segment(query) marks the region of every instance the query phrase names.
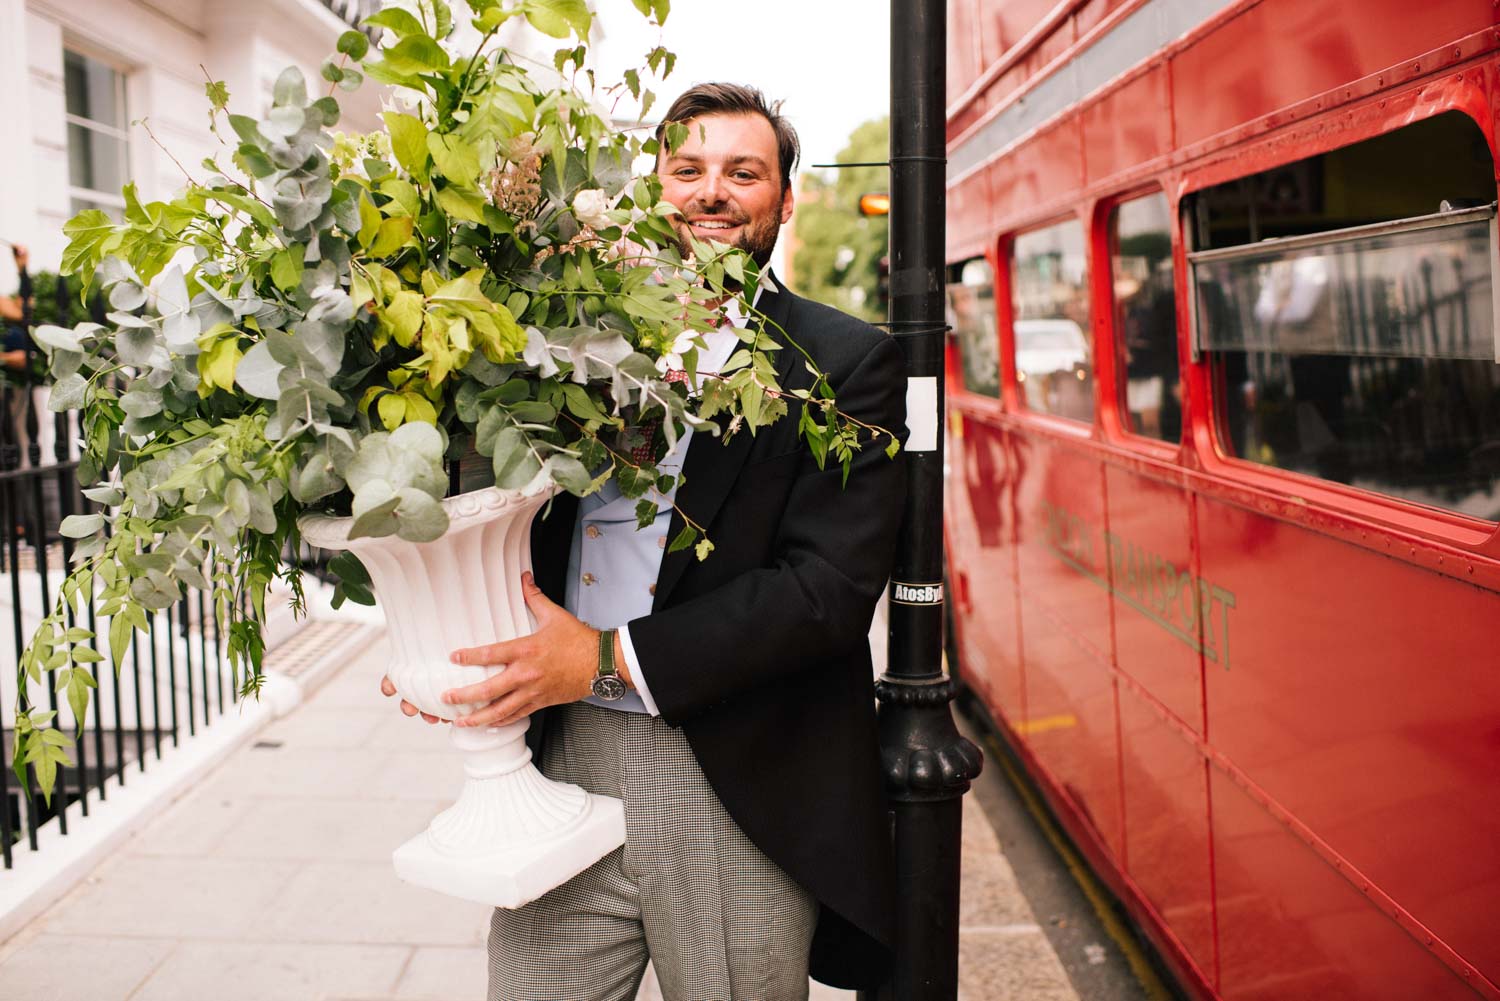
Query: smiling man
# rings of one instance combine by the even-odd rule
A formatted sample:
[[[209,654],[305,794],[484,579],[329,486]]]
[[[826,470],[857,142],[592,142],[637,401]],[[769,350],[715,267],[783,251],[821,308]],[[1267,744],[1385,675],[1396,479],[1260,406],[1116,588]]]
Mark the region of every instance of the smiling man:
[[[637,531],[634,504],[611,485],[581,501],[564,494],[532,529],[536,576],[522,583],[539,628],[529,637],[456,653],[461,663],[506,664],[507,669],[478,685],[448,693],[450,703],[488,703],[460,725],[500,724],[531,712],[543,772],[624,801],[627,843],[567,883],[520,909],[495,911],[489,943],[491,1001],[630,1001],[651,958],[670,1001],[784,1001],[807,998],[809,974],[838,987],[872,986],[882,978],[892,932],[892,864],[876,737],[868,628],[889,571],[905,486],[904,463],[885,458],[883,440],[858,452],[846,488],[836,462],[821,470],[798,435],[794,412],[754,436],[689,435],[663,464],[684,463],[675,503],[706,528],[718,547],[707,560],[664,550],[683,522],[667,503],[653,526]],[[686,142],[658,157],[665,198],[679,208],[678,233],[735,244],[764,264],[793,208],[790,178],[799,150],[792,126],[753,88],[705,83],[680,96],[666,118],[689,125]],[[904,435],[904,361],[896,343],[868,325],[780,288],[779,280],[755,302],[756,318],[779,341],[795,340],[828,375],[845,414]],[[787,391],[812,386],[799,352],[789,344],[777,354],[778,379]],[[714,372],[738,343],[730,330],[709,335],[699,372]]]

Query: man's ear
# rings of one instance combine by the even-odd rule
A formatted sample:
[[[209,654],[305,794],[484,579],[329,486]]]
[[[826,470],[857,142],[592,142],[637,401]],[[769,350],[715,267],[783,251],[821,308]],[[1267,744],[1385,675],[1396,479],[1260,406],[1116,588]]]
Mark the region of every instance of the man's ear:
[[[791,219],[793,212],[793,194],[791,185],[787,184],[784,190],[780,218],[781,223],[785,224]]]

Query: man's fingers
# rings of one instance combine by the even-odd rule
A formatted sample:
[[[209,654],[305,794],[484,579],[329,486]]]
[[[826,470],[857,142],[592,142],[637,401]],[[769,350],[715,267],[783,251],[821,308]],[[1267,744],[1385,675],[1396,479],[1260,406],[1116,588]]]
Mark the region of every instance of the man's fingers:
[[[397,690],[388,675],[381,678],[380,689],[382,694],[388,697],[395,695]]]
[[[450,661],[455,664],[477,666],[504,665],[516,657],[515,645],[521,640],[512,640],[456,650],[450,654]]]
[[[539,625],[544,625],[558,608],[536,584],[532,573],[528,571],[522,574],[521,580],[523,597],[529,609],[536,618]]]
[[[458,717],[455,721],[456,725],[470,727],[500,725],[520,717],[528,712],[529,700],[525,694],[516,692],[494,701],[471,714]]]
[[[413,717],[417,715],[419,711],[416,706],[405,700],[400,701],[400,708],[403,714],[409,717]]]
[[[467,703],[489,703],[503,698],[508,695],[524,680],[517,671],[505,670],[475,684],[445,691],[441,697],[444,703],[452,705]]]

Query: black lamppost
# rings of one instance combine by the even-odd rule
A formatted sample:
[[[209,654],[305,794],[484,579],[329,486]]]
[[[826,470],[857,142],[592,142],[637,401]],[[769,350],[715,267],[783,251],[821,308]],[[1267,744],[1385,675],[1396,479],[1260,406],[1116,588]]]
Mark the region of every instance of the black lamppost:
[[[943,370],[945,315],[945,0],[891,0],[890,329],[905,351],[909,375],[907,460],[909,487],[890,590],[888,666],[877,685],[882,756],[892,801],[897,872],[896,963],[891,981],[873,995],[877,1001],[952,1001],[957,995],[958,904],[962,797],[983,765],[980,751],[956,732],[950,708],[954,688],[942,670],[943,626]]]

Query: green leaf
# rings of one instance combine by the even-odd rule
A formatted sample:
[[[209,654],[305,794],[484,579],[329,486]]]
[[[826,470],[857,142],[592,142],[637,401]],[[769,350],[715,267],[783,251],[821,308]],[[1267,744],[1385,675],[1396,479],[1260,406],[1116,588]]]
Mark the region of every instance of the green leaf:
[[[94,534],[102,528],[104,519],[102,513],[76,514],[70,515],[63,519],[59,527],[59,531],[62,536],[69,538],[85,538]]]
[[[700,562],[706,560],[708,556],[714,549],[714,544],[706,537],[697,543],[695,550],[696,557]]]
[[[371,201],[366,193],[361,190],[358,200],[358,211],[360,219],[360,226],[357,236],[357,240],[361,247],[368,248],[375,238],[379,231],[382,220],[381,214]]]
[[[438,172],[456,184],[467,187],[473,185],[478,179],[481,167],[477,150],[457,136],[432,133],[426,137],[427,146]]]
[[[273,257],[271,267],[271,276],[275,286],[284,291],[289,291],[300,284],[303,267],[303,250],[301,245],[293,244],[280,251]]]
[[[98,686],[88,671],[81,667],[76,667],[70,673],[67,686],[67,701],[80,728],[85,723],[90,696],[90,690]]]
[[[385,51],[385,65],[396,73],[415,74],[426,72],[439,72],[449,69],[451,62],[449,56],[433,38],[424,34],[406,36],[395,45]]]
[[[362,32],[355,30],[349,30],[340,35],[336,44],[336,50],[356,61],[364,58],[369,48],[369,37]]]
[[[217,112],[225,109],[229,100],[229,92],[225,83],[221,81],[211,81],[205,82],[205,93],[211,104],[213,111]]]
[[[425,30],[419,20],[412,13],[397,7],[387,7],[363,19],[362,23],[369,27],[379,27],[389,29],[399,37],[415,34],[424,34]]]
[[[409,175],[422,182],[426,182],[428,153],[426,139],[428,130],[421,120],[413,116],[393,111],[388,111],[382,114],[392,139],[392,149],[399,163]]]
[[[586,41],[589,34],[592,17],[584,0],[524,0],[522,8],[528,21],[536,28],[549,36],[560,39],[568,37],[570,30],[582,41]]]
[[[676,552],[692,545],[697,536],[697,531],[692,525],[685,525],[668,546],[668,553]]]
[[[645,529],[653,524],[659,513],[659,508],[658,504],[648,499],[641,499],[636,506],[636,513],[638,529]]]
[[[484,219],[483,210],[486,203],[483,196],[476,191],[467,191],[454,187],[448,187],[437,191],[435,197],[438,204],[450,217],[468,222],[481,223]]]
[[[542,469],[542,463],[533,450],[527,437],[520,429],[509,427],[501,431],[495,442],[493,458],[495,485],[503,489],[515,489],[528,485]]]
[[[391,256],[410,239],[414,226],[413,219],[408,216],[385,219],[381,222],[376,236],[370,247],[371,257],[382,259]]]
[[[307,103],[306,83],[301,70],[294,66],[288,66],[278,77],[273,88],[273,103],[278,106],[286,106],[305,107]]]

